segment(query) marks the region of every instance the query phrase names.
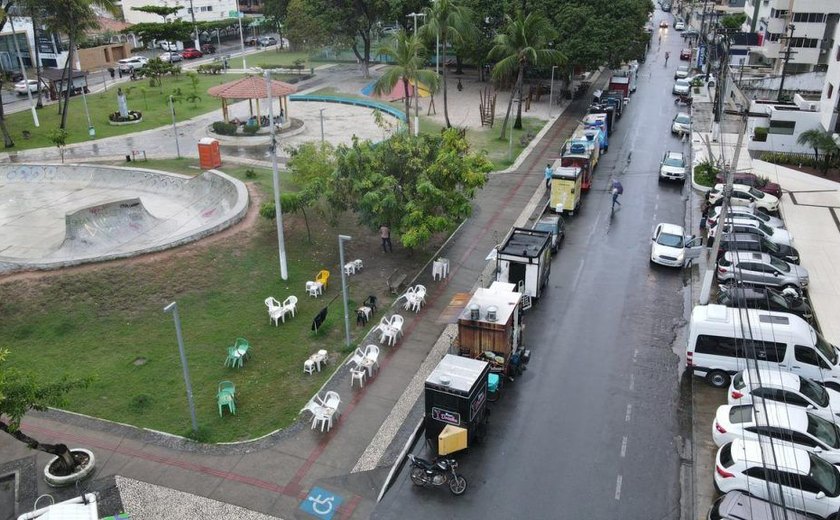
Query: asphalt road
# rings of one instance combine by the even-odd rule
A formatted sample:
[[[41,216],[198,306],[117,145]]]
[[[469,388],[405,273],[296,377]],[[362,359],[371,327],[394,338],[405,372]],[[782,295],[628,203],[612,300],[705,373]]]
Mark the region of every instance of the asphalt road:
[[[513,518],[592,519],[618,518],[677,519],[680,510],[679,453],[680,421],[679,382],[682,371],[678,348],[673,345],[684,314],[684,276],[681,271],[649,266],[649,243],[652,227],[659,222],[683,223],[688,189],[677,184],[658,185],[658,163],[666,149],[688,151],[687,146],[670,134],[670,121],[677,112],[670,93],[682,39],[671,29],[658,50],[656,43],[641,68],[639,86],[610,140],[610,149],[597,168],[593,190],[585,196],[581,212],[568,220],[568,237],[553,263],[549,289],[535,308],[526,313],[525,343],[533,350],[529,370],[514,383],[506,384],[500,402],[493,403],[487,441],[459,457],[470,486],[465,496],[455,497],[445,488],[427,489],[414,487],[404,469],[375,512],[373,518]],[[608,184],[614,174],[625,186],[620,209],[611,217]],[[663,61],[666,49],[672,54],[666,68]],[[422,443],[414,451],[427,457]],[[665,15],[657,11],[656,24]]]

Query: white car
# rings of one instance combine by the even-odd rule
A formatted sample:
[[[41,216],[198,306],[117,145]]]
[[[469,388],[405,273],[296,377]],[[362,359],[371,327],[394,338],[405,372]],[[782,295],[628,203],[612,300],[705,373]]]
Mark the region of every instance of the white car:
[[[684,154],[680,152],[667,151],[663,157],[663,159],[660,164],[659,175],[659,181],[666,180],[678,180],[684,182],[686,178],[686,166]]]
[[[15,92],[19,95],[25,95],[29,92],[34,93],[38,92],[38,79],[28,79],[28,80],[15,83],[14,88]],[[41,79],[41,91],[43,92],[48,90],[48,87],[45,82]]]
[[[685,113],[678,113],[675,117],[672,122],[671,131],[674,134],[685,134],[690,132],[691,128],[691,118],[689,114]]]
[[[183,58],[181,54],[177,52],[171,51],[172,52],[167,52],[160,55],[159,59],[164,62],[171,63],[179,62],[183,60]]]
[[[683,267],[688,260],[699,257],[699,253],[702,249],[702,239],[698,237],[686,237],[683,227],[674,224],[660,223],[654,228],[651,241],[650,262],[669,267]]]
[[[677,68],[675,72],[674,79],[683,79],[688,77],[689,73],[689,66],[685,65],[682,65]]]
[[[771,216],[757,208],[753,209],[748,206],[730,206],[728,214],[735,218],[744,218],[761,221],[766,225],[774,228],[785,229],[785,225],[782,219]],[[715,226],[722,210],[722,206],[715,206],[710,211],[707,223],[709,227]]]
[[[685,23],[681,21],[677,21],[673,26],[676,31],[684,31],[685,29]]]
[[[148,63],[148,58],[141,56],[134,56],[134,57],[122,59],[118,61],[118,65],[119,69],[123,72],[131,72],[144,66]]]
[[[172,41],[163,41],[159,43],[160,48],[167,51],[176,51],[180,49],[178,49],[178,45],[176,42]]]
[[[811,379],[789,372],[777,370],[769,370],[749,371],[745,370],[739,372],[733,377],[729,387],[728,400],[729,405],[772,403],[781,403],[791,407],[805,409],[815,415],[832,422],[840,421],[840,392],[822,386]]]
[[[757,497],[777,503],[783,502],[788,508],[816,515],[821,518],[834,518],[840,507],[840,469],[816,455],[801,449],[768,442],[762,443],[752,440],[737,439],[720,447],[716,456],[714,478],[715,487],[722,492],[743,491]],[[772,468],[767,461],[774,461]]]
[[[730,199],[730,205],[735,206],[749,206],[754,202],[756,207],[764,210],[767,212],[777,212],[779,204],[779,199],[774,196],[758,190],[747,185],[738,184],[734,184],[732,193]],[[716,184],[714,188],[708,193],[708,200],[710,204],[715,205],[722,201],[724,184]]]
[[[689,95],[691,86],[690,80],[684,78],[680,78],[675,81],[672,91],[672,94],[679,95]]]
[[[713,441],[719,447],[736,439],[757,440],[772,439],[782,445],[800,448],[818,455],[832,464],[840,464],[840,428],[835,424],[805,410],[778,404],[765,403],[761,406],[753,405],[725,405],[718,407],[712,430]]]
[[[721,222],[714,226],[709,228],[709,236],[714,237],[720,229],[727,233],[747,233],[759,235],[776,244],[792,247],[792,238],[787,230],[779,228],[773,228],[760,221],[748,218],[743,218],[737,216],[727,218]]]

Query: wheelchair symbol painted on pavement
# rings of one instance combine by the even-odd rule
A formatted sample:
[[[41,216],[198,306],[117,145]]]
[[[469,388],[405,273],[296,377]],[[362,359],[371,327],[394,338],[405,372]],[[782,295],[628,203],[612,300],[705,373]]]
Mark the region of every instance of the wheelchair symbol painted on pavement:
[[[300,505],[300,509],[309,514],[325,520],[331,520],[341,504],[345,501],[341,496],[319,487],[313,487],[309,492],[307,497]]]

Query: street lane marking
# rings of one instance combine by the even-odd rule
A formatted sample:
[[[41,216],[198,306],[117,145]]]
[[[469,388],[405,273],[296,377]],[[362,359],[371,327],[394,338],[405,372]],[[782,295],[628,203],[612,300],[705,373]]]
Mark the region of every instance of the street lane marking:
[[[584,261],[581,261],[574,278],[572,286],[573,288],[577,288],[578,283],[581,276],[584,265]]]
[[[627,422],[629,422],[631,418],[632,408],[632,404],[628,404],[627,407],[626,411],[625,420]]]
[[[627,444],[628,440],[627,436],[623,436],[622,441],[620,453],[620,457],[623,458],[625,457],[626,453]]]
[[[616,500],[620,500],[621,491],[622,483],[622,475],[618,475],[617,478],[616,485],[615,498]]]
[[[633,358],[633,362],[635,363],[637,359],[638,351],[638,349],[635,349],[634,351]]]
[[[635,381],[634,378],[634,374],[632,374],[631,373],[630,378],[629,390],[632,391],[634,390],[634,385]]]

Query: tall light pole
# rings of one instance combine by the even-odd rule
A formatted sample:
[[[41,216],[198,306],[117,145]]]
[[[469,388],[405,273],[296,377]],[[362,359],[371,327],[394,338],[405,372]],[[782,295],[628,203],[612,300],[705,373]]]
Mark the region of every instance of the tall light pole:
[[[417,136],[419,135],[419,110],[418,87],[418,81],[417,74],[415,74],[414,89],[415,108],[414,131],[414,135]],[[416,38],[417,32],[417,18],[421,17],[425,18],[425,14],[413,12],[406,16],[414,19],[414,34]],[[415,60],[416,58],[416,50],[415,52]]]
[[[554,73],[558,66],[554,65],[556,66],[552,66],[551,75],[550,91],[549,108],[549,119],[552,115],[553,103]]]
[[[190,378],[182,334],[181,324],[177,305],[174,301],[162,309],[167,313],[172,312],[175,325],[180,357],[182,366],[187,395],[188,403],[193,431],[197,431],[198,429]]]
[[[351,342],[350,335],[348,299],[346,280],[346,276],[344,268],[345,263],[344,256],[344,242],[352,240],[352,237],[345,235],[339,235],[338,237],[340,258],[340,265],[342,288],[344,313],[345,333],[346,337],[345,341],[346,346],[350,346]]]
[[[88,125],[88,133],[91,138],[95,137],[95,129],[92,123],[86,99],[85,88],[87,87],[83,87],[81,92],[82,96],[85,113]]]
[[[285,249],[283,224],[282,217],[282,209],[280,199],[280,189],[279,172],[277,156],[276,126],[274,123],[274,118],[272,94],[272,87],[270,73],[267,69],[264,73],[269,109],[269,119],[271,131],[271,145],[270,150],[272,158],[274,197],[278,240],[278,247],[280,270],[282,280],[287,280],[288,276]]]
[[[242,54],[242,59],[243,69],[247,70],[246,58],[245,57],[245,52],[244,35],[242,25],[242,12],[240,11],[239,0],[236,0],[236,7],[238,23],[239,27],[241,48]]]
[[[180,159],[181,158],[178,138],[175,113],[174,106],[174,100],[172,95],[170,95],[169,98],[173,129],[177,157]]]
[[[320,119],[321,137],[321,141],[322,147],[324,144],[324,140],[325,142],[324,135],[324,116],[323,114],[325,109],[321,107],[320,112]]]
[[[27,86],[26,90],[33,119],[33,123],[36,128],[40,126],[35,104],[33,101],[31,89],[28,88],[28,81],[16,34],[13,21],[13,16],[9,16],[10,27],[12,32],[13,40],[16,54],[17,54],[24,82]],[[41,86],[36,77],[36,88],[40,92]],[[72,84],[72,66],[70,72],[71,77],[70,80],[70,84]],[[39,42],[35,42],[36,46]]]
[[[193,5],[193,0],[190,0],[190,8],[191,20],[193,25],[194,31],[194,48],[200,50],[201,47],[200,42],[197,24],[196,23],[194,6]]]

